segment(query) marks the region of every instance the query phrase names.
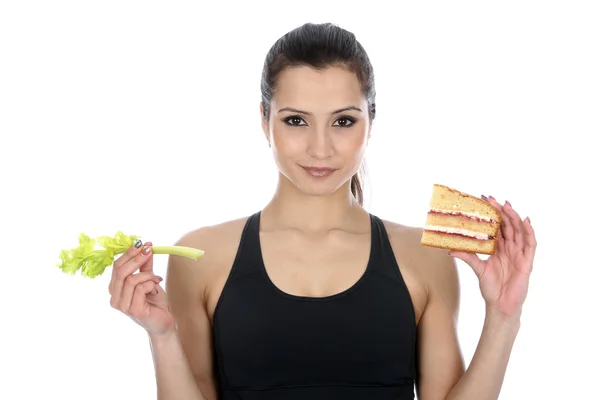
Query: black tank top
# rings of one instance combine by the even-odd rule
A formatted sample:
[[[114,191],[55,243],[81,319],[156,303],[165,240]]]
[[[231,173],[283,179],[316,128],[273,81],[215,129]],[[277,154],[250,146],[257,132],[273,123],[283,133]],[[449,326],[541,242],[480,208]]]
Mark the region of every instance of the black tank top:
[[[248,219],[243,230],[237,254],[214,314],[213,337],[215,364],[221,400],[273,400],[334,400],[338,399],[399,400],[414,399],[414,385],[416,377],[416,333],[415,314],[409,293],[398,267],[383,222],[377,217],[371,214],[371,253],[365,273],[352,287],[338,294],[318,298],[289,295],[277,288],[269,278],[263,262],[259,236],[260,216],[260,211]]]

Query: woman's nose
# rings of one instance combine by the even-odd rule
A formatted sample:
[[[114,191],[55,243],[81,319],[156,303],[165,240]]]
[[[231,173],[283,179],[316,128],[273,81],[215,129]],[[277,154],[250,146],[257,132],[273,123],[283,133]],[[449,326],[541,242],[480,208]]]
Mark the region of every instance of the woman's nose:
[[[317,128],[310,133],[308,149],[309,154],[313,157],[319,159],[325,159],[329,158],[333,155],[335,150],[332,139],[330,134],[326,128]]]

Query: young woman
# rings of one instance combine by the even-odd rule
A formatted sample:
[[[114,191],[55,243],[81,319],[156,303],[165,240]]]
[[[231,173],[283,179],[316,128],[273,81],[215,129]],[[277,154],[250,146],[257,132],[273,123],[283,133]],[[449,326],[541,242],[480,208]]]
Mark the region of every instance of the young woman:
[[[498,397],[525,300],[536,244],[529,219],[522,220],[508,202],[501,205],[490,196],[489,201],[502,213],[503,223],[496,254],[483,261],[473,254],[453,253],[420,245],[421,229],[382,220],[363,209],[361,182],[358,175],[375,115],[375,93],[373,72],[367,55],[352,33],[330,24],[307,24],[292,31],[275,43],[266,58],[262,79],[261,119],[266,141],[271,148],[281,177],[272,200],[260,211],[249,217],[199,229],[183,235],[177,244],[205,249],[205,257],[198,262],[179,257],[170,257],[165,292],[153,272],[151,242],[133,247],[115,262],[110,288],[112,306],[129,316],[148,331],[154,359],[159,399],[329,399],[414,399],[415,387],[420,400],[484,400]],[[456,332],[459,296],[459,284],[454,257],[466,261],[477,274],[487,311],[479,345],[466,372]]]

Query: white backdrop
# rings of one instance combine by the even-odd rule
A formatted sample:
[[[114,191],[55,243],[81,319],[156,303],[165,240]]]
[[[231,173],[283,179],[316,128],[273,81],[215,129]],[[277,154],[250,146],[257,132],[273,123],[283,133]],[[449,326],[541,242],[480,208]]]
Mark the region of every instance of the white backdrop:
[[[599,330],[596,326],[598,258],[593,252],[597,243],[597,203],[598,145],[592,144],[600,132],[599,13],[592,1],[404,2],[393,6],[384,2],[264,1],[217,5],[213,2],[77,1],[21,1],[4,1],[0,6],[1,261],[0,399],[149,399],[155,397],[154,371],[146,335],[136,324],[109,307],[108,274],[94,280],[64,274],[55,266],[60,249],[76,246],[79,231],[93,236],[114,234],[118,230],[143,236],[155,244],[171,244],[190,229],[247,215],[261,208],[270,199],[276,183],[276,169],[260,130],[259,83],[265,53],[279,36],[305,22],[334,22],[356,33],[371,57],[376,75],[378,114],[367,156],[369,175],[367,210],[384,218],[411,225],[423,225],[433,182],[442,183],[476,195],[485,194],[509,200],[523,216],[530,215],[540,243],[523,320],[505,380],[501,399],[592,398],[596,391]],[[467,363],[475,350],[483,321],[483,304],[473,270],[460,263],[462,287],[460,338]],[[166,256],[156,256],[157,274],[165,275]]]

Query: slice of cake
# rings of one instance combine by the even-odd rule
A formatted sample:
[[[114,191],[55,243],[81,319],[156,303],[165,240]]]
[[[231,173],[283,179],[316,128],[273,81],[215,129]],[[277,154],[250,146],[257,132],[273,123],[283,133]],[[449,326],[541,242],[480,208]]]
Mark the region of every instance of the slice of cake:
[[[440,248],[491,255],[495,252],[497,244],[497,236],[500,228],[501,216],[497,209],[487,201],[439,184],[434,184],[429,210],[421,240],[422,245]]]

